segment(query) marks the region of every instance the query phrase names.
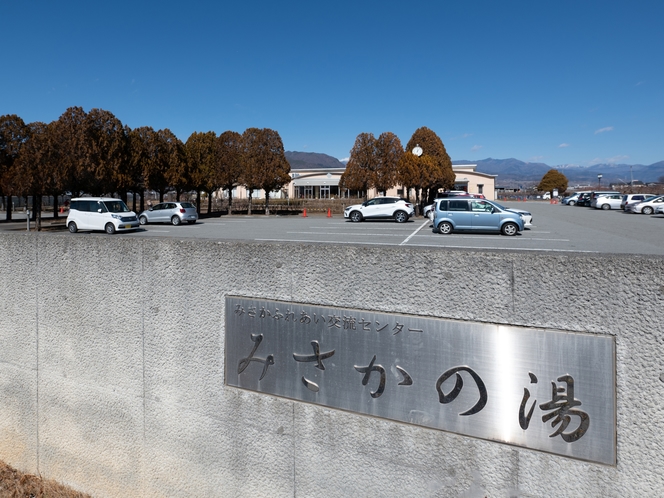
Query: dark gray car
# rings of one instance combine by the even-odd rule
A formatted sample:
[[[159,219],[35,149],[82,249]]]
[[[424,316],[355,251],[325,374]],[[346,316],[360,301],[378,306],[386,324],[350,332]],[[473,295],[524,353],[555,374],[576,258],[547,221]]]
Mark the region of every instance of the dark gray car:
[[[145,225],[149,223],[169,223],[176,225],[186,222],[193,225],[198,219],[198,215],[195,206],[189,202],[163,202],[152,207],[147,210],[140,213],[139,218],[140,225]]]

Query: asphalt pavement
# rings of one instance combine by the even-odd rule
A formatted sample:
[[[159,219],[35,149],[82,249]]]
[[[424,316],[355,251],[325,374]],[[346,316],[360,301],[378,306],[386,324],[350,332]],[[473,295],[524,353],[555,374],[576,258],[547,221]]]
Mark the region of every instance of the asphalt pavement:
[[[123,237],[135,237],[256,241],[272,243],[299,243],[398,246],[418,247],[430,249],[441,248],[477,249],[507,251],[571,252],[582,253],[664,255],[664,215],[652,215],[628,214],[617,210],[606,211],[539,201],[524,202],[504,202],[505,206],[526,209],[533,214],[533,226],[512,237],[489,233],[452,233],[445,236],[434,232],[429,218],[416,217],[401,225],[391,220],[368,221],[353,223],[344,219],[342,215],[278,216],[253,215],[249,216],[236,215],[202,219],[194,225],[148,225],[135,232],[112,235]],[[74,237],[109,237],[104,232],[69,234],[64,227],[64,217],[54,222],[53,229],[48,218],[43,221],[46,229],[40,233]],[[24,217],[21,221],[0,224],[0,231],[26,231],[26,224],[24,213],[14,213],[15,218]]]

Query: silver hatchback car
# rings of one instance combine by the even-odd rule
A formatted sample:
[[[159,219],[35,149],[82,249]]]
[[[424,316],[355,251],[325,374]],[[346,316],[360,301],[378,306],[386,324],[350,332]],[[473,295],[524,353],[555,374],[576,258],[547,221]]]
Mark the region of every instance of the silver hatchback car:
[[[515,236],[524,229],[524,220],[521,214],[509,211],[498,204],[486,200],[458,198],[437,200],[435,207],[433,224],[435,232],[445,235],[457,230],[499,232],[507,236]]]
[[[139,218],[140,225],[145,225],[149,223],[170,223],[174,225],[179,225],[184,222],[194,224],[198,220],[198,216],[195,205],[189,202],[163,202],[152,207],[147,210],[140,213]]]

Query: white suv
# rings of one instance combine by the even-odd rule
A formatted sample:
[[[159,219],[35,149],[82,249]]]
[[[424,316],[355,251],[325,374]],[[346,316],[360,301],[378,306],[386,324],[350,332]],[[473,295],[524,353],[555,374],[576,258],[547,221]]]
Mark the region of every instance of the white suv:
[[[70,203],[70,209],[66,224],[71,233],[75,233],[79,230],[96,230],[105,231],[110,234],[120,231],[133,230],[139,228],[139,222],[135,213],[129,209],[121,199],[97,197],[73,198]]]
[[[365,219],[379,219],[392,218],[398,223],[404,223],[412,216],[414,216],[414,205],[402,198],[396,197],[376,197],[361,204],[353,205],[346,207],[344,211],[344,218],[348,218],[353,222],[359,222]]]

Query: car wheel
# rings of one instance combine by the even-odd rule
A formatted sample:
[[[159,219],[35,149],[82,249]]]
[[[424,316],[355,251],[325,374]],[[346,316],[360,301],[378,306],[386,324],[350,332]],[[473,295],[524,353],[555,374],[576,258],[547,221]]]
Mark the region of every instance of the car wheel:
[[[139,219],[140,226],[141,225],[147,225],[148,223],[148,221],[146,217],[145,216],[141,216]]]
[[[577,203],[574,201],[569,201],[568,205],[573,206]]]
[[[114,225],[112,224],[114,223],[108,223],[105,225],[105,229],[106,233],[110,234],[114,234],[116,230]]]
[[[644,206],[646,207],[643,207],[642,212],[644,214],[649,215],[653,214],[654,211],[652,207],[648,206]]]
[[[608,204],[603,204],[601,207],[602,210],[610,210],[611,208],[612,207]]]
[[[362,214],[358,211],[354,211],[350,213],[349,217],[352,222],[358,222],[362,221]]]
[[[504,224],[501,228],[501,233],[504,235],[509,236],[513,236],[517,234],[518,232],[518,226],[514,223],[509,222]]]
[[[394,218],[397,223],[405,223],[408,219],[408,215],[406,212],[402,211],[398,211],[394,214]]]
[[[444,221],[438,225],[438,232],[441,234],[445,235],[450,233],[453,231],[453,227],[451,223]]]
[[[175,226],[179,225],[181,223],[181,219],[176,215],[174,215],[171,219],[171,223]]]
[[[76,223],[72,221],[72,222],[69,223],[68,228],[70,233],[76,233],[78,230]]]

